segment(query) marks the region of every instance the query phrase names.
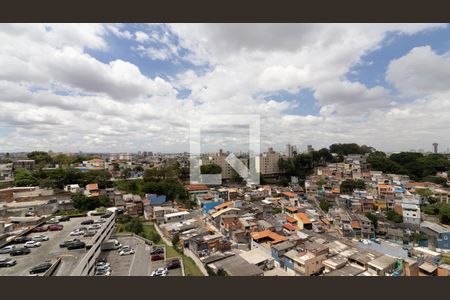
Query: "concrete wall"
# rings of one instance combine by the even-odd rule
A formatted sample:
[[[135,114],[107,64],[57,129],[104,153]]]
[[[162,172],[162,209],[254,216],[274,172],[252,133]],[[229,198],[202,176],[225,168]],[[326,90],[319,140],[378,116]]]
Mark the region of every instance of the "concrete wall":
[[[200,270],[205,276],[209,276],[207,271],[205,267],[198,257],[190,250],[186,248],[184,248],[184,254],[189,257],[192,258],[195,263]]]

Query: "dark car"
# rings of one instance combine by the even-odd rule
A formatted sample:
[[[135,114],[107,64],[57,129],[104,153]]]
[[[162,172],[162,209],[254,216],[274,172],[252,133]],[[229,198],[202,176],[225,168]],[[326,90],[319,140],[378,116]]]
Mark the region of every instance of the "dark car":
[[[20,244],[25,243],[32,240],[32,238],[24,236],[21,236],[16,238],[13,241],[14,244]]]
[[[168,270],[180,268],[181,265],[179,260],[177,259],[178,260],[173,260],[169,262],[166,266],[166,267]]]
[[[69,244],[76,242],[80,242],[80,239],[71,239],[73,240],[69,240],[65,241],[59,245],[61,247],[59,248],[64,248],[68,247]]]
[[[90,219],[88,220],[83,221],[82,220],[81,225],[89,225],[94,223],[94,220]]]
[[[80,241],[78,241],[70,243],[67,247],[68,250],[81,249],[86,247],[85,243]]]
[[[158,254],[164,254],[164,248],[157,248],[151,251],[151,255]]]
[[[32,268],[29,273],[32,274],[36,274],[45,272],[53,265],[49,262],[45,262],[43,263],[38,265]]]
[[[164,260],[164,255],[158,254],[154,255],[151,256],[151,261],[155,261]]]
[[[56,231],[63,230],[64,226],[63,228],[63,225],[56,224],[54,225],[50,225],[47,227],[49,231]]]
[[[59,218],[60,223],[61,222],[65,222],[70,220],[70,216],[63,216]]]
[[[106,213],[102,215],[101,214],[101,218],[108,218],[114,213],[109,212],[111,213]]]
[[[16,264],[16,260],[9,258],[5,258],[3,259],[4,258],[0,259],[0,267],[10,267],[15,265]]]
[[[41,226],[37,227],[36,227],[32,229],[32,232],[43,232],[47,231],[47,227]]]
[[[29,248],[19,248],[12,250],[10,253],[11,256],[24,255],[26,255],[32,252],[31,251]]]

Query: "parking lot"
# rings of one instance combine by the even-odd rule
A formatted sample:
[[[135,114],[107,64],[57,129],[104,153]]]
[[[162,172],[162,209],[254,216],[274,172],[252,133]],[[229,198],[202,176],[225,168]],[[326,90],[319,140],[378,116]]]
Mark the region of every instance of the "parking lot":
[[[135,250],[135,254],[130,255],[120,256],[118,250],[113,250],[103,251],[100,256],[101,258],[105,258],[110,265],[111,269],[111,276],[148,276],[158,268],[165,267],[168,260],[151,261],[151,255],[152,247],[141,240],[132,236],[119,236],[115,238],[123,245],[127,245]],[[169,270],[168,276],[182,276],[181,268]]]
[[[111,264],[111,276],[146,276],[149,274],[150,264],[150,256],[151,246],[147,245],[143,241],[132,236],[123,236],[115,238],[123,245],[127,245],[135,250],[135,254],[122,256],[119,255],[119,251],[113,250],[103,251],[100,255],[101,258],[106,258],[107,262]]]
[[[96,216],[94,217],[85,217],[73,218],[69,221],[59,223],[65,227],[60,231],[48,231],[28,234],[27,236],[31,237],[42,234],[49,237],[49,241],[42,241],[40,247],[35,248],[31,248],[31,253],[26,255],[14,256],[11,257],[9,254],[0,254],[0,258],[14,258],[18,263],[14,266],[6,268],[0,268],[0,276],[28,276],[31,268],[46,261],[50,261],[53,263],[61,256],[61,262],[58,267],[55,275],[64,276],[68,276],[73,269],[84,255],[87,249],[68,250],[59,246],[64,241],[75,238],[74,236],[69,236],[70,232],[82,226],[80,223],[85,220],[90,219],[96,220],[101,217]],[[92,237],[77,236],[82,241],[86,242]],[[23,247],[23,244],[16,244],[17,249]]]

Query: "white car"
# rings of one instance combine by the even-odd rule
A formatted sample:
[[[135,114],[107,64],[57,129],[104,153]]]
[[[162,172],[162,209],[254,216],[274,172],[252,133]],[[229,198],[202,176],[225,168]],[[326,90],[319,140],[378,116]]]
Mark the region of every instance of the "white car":
[[[89,225],[88,230],[95,230],[101,228],[102,225],[98,224],[94,224],[90,226]]]
[[[96,272],[109,272],[111,271],[111,267],[109,266],[96,266]]]
[[[131,249],[132,248],[128,245],[123,245],[118,248],[118,252],[122,251],[122,250],[126,251]]]
[[[158,269],[152,272],[150,276],[167,276],[168,274],[168,270],[165,268],[158,268]]]
[[[41,245],[41,243],[37,241],[29,241],[25,243],[24,246],[24,247],[29,248],[40,247]]]
[[[110,264],[106,262],[99,262],[96,264],[96,268],[103,267],[110,267]]]
[[[126,250],[121,250],[119,253],[120,256],[129,255],[131,255],[135,253],[135,250],[133,249],[124,249]]]
[[[102,219],[97,219],[99,220],[95,220],[94,223],[95,224],[101,224],[106,222],[106,220]]]
[[[13,250],[17,248],[16,247],[15,245],[9,245],[7,246],[6,246],[1,249],[0,250],[0,254],[5,254],[9,253]]]
[[[33,239],[31,240],[39,242],[42,241],[48,241],[49,239],[49,237],[44,235],[38,235],[31,238]]]
[[[111,272],[109,271],[101,271],[99,270],[95,272],[95,276],[110,276],[111,274]]]
[[[71,232],[70,231],[70,236],[79,236],[84,235],[84,231],[76,230]]]

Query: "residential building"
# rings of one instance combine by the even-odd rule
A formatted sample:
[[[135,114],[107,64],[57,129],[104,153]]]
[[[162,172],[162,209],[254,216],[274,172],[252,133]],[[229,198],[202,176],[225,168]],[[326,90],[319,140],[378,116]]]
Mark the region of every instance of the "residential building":
[[[450,249],[450,229],[441,225],[431,222],[425,221],[420,224],[420,230],[427,235],[428,239],[428,248],[432,250],[439,249]]]
[[[256,171],[264,175],[273,175],[280,174],[281,172],[280,167],[279,169],[278,163],[280,159],[282,156],[281,154],[273,150],[273,148],[269,148],[268,151],[263,153],[255,158]]]

